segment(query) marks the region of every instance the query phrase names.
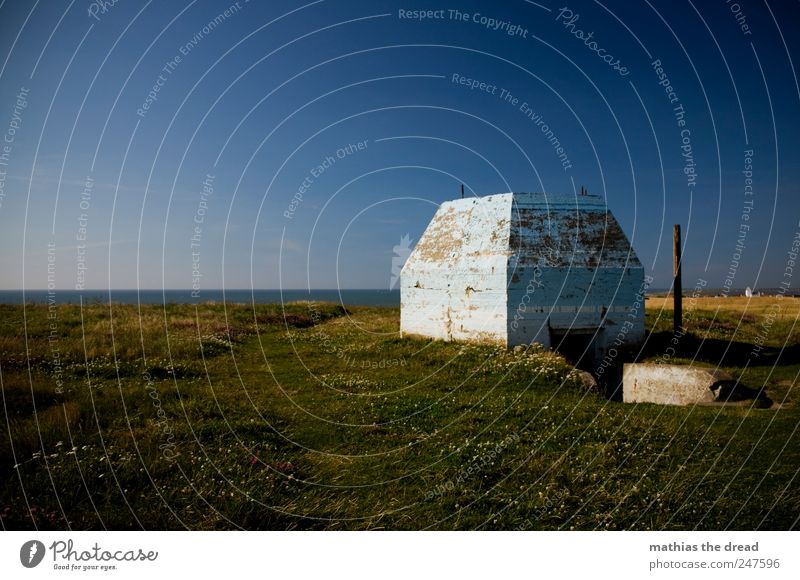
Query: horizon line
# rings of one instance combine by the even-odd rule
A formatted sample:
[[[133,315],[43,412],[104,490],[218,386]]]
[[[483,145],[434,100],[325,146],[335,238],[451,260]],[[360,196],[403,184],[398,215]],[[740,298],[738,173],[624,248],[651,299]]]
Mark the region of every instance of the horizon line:
[[[379,288],[275,288],[210,288],[201,290],[199,292],[236,291],[343,291],[352,291],[356,290],[371,291],[384,291],[391,292],[400,290],[400,288],[393,289]],[[189,288],[101,288],[77,290],[72,288],[57,288],[52,290],[54,292],[67,291],[80,293],[97,292],[120,291],[181,291],[192,292],[196,290]],[[49,288],[10,288],[8,289],[0,289],[0,292],[21,292],[25,291],[50,292]]]

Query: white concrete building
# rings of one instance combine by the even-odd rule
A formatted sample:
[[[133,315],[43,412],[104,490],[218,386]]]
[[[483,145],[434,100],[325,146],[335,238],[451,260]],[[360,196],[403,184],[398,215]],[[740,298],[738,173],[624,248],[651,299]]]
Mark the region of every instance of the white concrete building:
[[[568,197],[537,193],[510,193],[450,201],[442,204],[406,262],[401,273],[401,333],[447,340],[483,341],[511,346],[536,342],[565,351],[584,350],[590,360],[601,360],[610,350],[638,345],[644,339],[644,271],[624,232],[601,198],[592,195]]]

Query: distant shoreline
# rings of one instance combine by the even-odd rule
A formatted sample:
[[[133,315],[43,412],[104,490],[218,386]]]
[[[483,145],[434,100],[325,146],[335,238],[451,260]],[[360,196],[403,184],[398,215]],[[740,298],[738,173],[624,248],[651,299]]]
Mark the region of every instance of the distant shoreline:
[[[400,289],[316,289],[312,290],[302,289],[234,289],[228,290],[218,289],[204,290],[196,297],[192,297],[192,289],[153,289],[87,290],[83,291],[63,290],[30,289],[24,291],[24,304],[81,304],[105,303],[132,304],[194,304],[215,303],[238,304],[276,304],[301,301],[333,302],[349,306],[363,306],[400,307]],[[23,290],[0,290],[0,305],[23,305]],[[663,298],[672,294],[669,288],[655,288],[648,292],[648,297]],[[754,295],[772,296],[779,293],[777,288],[756,289]],[[722,289],[707,288],[701,295],[706,297],[723,296]],[[744,289],[733,289],[727,294],[732,298],[744,295]],[[684,288],[684,297],[689,293]],[[788,298],[794,295],[784,294]]]
[[[745,297],[745,289],[734,288],[726,291],[724,288],[706,288],[698,292],[699,297],[728,297],[732,298],[741,297]],[[798,297],[798,294],[782,292],[777,288],[765,288],[753,290],[753,297],[764,296],[762,297],[774,296],[780,294],[785,297]],[[647,292],[648,297],[664,297],[673,295],[671,289],[654,289]],[[684,297],[690,296],[695,291],[684,287],[683,292]]]
[[[233,289],[229,290],[217,289],[204,290],[194,297],[191,289],[164,290],[154,289],[86,290],[82,291],[66,290],[26,289],[23,295],[23,290],[0,290],[0,304],[7,305],[38,304],[78,304],[105,303],[134,304],[202,304],[210,302],[219,303],[270,304],[303,301],[333,302],[351,306],[377,306],[400,307],[400,290],[360,289],[341,290],[331,289],[314,290],[300,289]]]

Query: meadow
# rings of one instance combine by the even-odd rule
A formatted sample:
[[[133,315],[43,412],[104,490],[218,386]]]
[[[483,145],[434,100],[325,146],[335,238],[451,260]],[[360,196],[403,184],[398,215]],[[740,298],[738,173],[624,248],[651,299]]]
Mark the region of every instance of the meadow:
[[[800,370],[800,298],[685,298],[685,332],[671,362],[720,366],[750,388],[763,389],[774,404],[767,409],[748,404],[719,407],[674,407],[613,402],[583,385],[580,376],[561,355],[534,346],[524,351],[399,337],[399,310],[301,302],[284,305],[179,304],[141,306],[113,304],[0,306],[0,377],[4,423],[0,438],[0,520],[4,529],[315,529],[541,529],[586,530],[797,529],[800,512],[797,375]],[[637,359],[658,362],[672,337],[670,301],[654,297],[647,301],[648,339]]]

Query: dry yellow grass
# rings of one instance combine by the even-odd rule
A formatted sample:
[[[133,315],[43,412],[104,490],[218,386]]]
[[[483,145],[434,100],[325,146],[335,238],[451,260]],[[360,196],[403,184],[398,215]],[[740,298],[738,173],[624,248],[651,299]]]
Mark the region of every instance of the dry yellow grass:
[[[783,320],[794,320],[800,317],[800,298],[791,297],[759,296],[749,298],[742,296],[738,296],[726,298],[720,297],[700,297],[694,298],[688,294],[683,297],[683,306],[684,312],[694,309],[699,310],[715,311],[719,309],[723,309],[729,312],[746,313],[758,316],[774,310],[776,303],[779,309],[776,314],[777,318]],[[647,297],[646,308],[651,311],[668,310],[673,310],[673,301],[672,296]]]

